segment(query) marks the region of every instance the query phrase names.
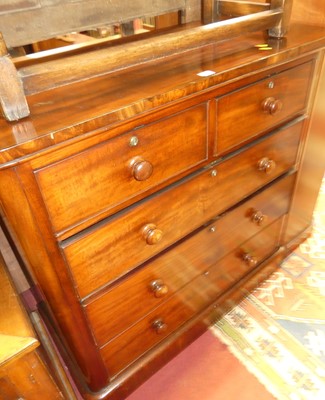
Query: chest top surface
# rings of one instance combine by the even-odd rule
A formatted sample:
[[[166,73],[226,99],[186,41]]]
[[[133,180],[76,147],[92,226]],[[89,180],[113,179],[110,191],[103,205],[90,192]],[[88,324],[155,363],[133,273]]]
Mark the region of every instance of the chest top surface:
[[[317,27],[294,25],[285,39],[265,39],[263,33],[255,33],[239,38],[189,51],[184,54],[169,57],[86,80],[28,96],[27,98],[31,112],[30,116],[18,122],[10,122],[0,119],[0,162],[3,167],[48,150],[54,146],[63,145],[72,140],[82,138],[88,135],[140,117],[145,119],[150,112],[198,95],[202,95],[222,87],[239,79],[251,76],[257,71],[300,57],[324,47],[325,39],[325,29]],[[266,42],[272,47],[267,51],[261,51],[256,45]],[[211,74],[199,74],[212,70]]]

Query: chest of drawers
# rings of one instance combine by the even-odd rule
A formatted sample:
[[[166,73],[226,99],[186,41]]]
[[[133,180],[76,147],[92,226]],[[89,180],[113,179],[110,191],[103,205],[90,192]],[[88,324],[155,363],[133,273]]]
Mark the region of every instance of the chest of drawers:
[[[280,51],[264,58],[253,45],[260,38],[257,34],[246,39],[252,44],[243,53],[241,63],[224,55],[217,58],[209,50],[191,53],[187,68],[196,69],[206,56],[217,71],[211,78],[194,77],[185,85],[184,61],[179,57],[167,62],[144,67],[150,77],[152,96],[142,100],[135,90],[140,88],[138,76],[145,74],[140,68],[54,90],[31,97],[35,118],[15,124],[3,123],[4,137],[23,132],[31,139],[3,147],[0,194],[2,215],[25,262],[30,279],[38,285],[67,363],[84,397],[91,399],[120,399],[206,329],[211,323],[274,268],[275,262],[283,258],[291,244],[285,238],[289,216],[294,214],[293,200],[297,190],[307,136],[311,101],[321,59],[320,44],[303,47],[298,35]],[[118,79],[127,104],[116,108],[109,89],[112,79]],[[104,105],[97,113],[91,108],[90,97],[101,87]],[[173,86],[162,71],[173,67],[175,76]],[[300,228],[302,238],[308,226]],[[144,93],[150,89],[142,82]],[[124,79],[129,72],[129,83]]]

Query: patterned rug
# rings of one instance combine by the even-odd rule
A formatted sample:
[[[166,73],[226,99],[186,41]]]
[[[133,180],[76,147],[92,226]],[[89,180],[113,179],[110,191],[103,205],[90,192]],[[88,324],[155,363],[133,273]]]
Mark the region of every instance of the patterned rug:
[[[230,351],[240,360],[249,371],[255,375],[258,379],[276,399],[285,400],[325,400],[325,180],[324,180],[314,214],[314,224],[312,236],[284,261],[275,273],[249,296],[220,320],[212,329],[213,333],[228,346]]]

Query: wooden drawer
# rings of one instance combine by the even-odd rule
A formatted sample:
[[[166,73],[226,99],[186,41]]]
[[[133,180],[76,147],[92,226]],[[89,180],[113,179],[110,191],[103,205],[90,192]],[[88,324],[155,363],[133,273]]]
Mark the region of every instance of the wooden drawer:
[[[178,292],[167,302],[160,305],[157,309],[126,331],[113,340],[102,347],[101,354],[108,369],[113,376],[119,373],[130,364],[138,359],[141,355],[160,342],[184,323],[209,304],[213,298],[213,293],[210,293],[206,287],[207,278],[202,274],[193,282]]]
[[[279,181],[225,215],[206,228],[171,249],[150,262],[134,275],[97,299],[86,305],[85,309],[98,343],[102,345],[106,342],[132,325],[144,315],[163,302],[198,275],[207,270],[219,259],[258,233],[266,226],[271,224],[288,210],[291,192],[293,186],[294,174]]]
[[[100,351],[111,374],[116,375],[151,348],[156,345],[197,313],[209,305],[221,294],[235,283],[253,267],[246,265],[234,250],[232,258],[225,257],[225,262],[218,263],[215,267],[199,276],[152,312],[120,335],[102,347]],[[282,220],[277,220],[245,244],[239,251],[247,249],[253,252],[257,252],[261,261],[275,249]],[[235,260],[236,267],[231,263],[232,259]],[[102,320],[103,325],[107,322]]]
[[[133,207],[97,225],[83,234],[62,242],[61,246],[76,287],[81,297],[85,297],[93,291],[122,276],[132,269],[215,217],[220,213],[282,174],[294,165],[298,146],[301,128],[301,122],[277,133],[269,137],[252,147],[210,169],[204,171],[168,190],[164,191]],[[259,168],[260,160],[269,159],[273,161],[273,168],[268,169],[267,173]],[[148,225],[152,228],[150,233],[147,229]]]
[[[55,232],[63,231],[69,227],[77,224],[95,214],[106,213],[111,209],[121,208],[121,204],[127,202],[144,192],[192,168],[207,159],[207,104],[204,103],[132,131],[68,158],[35,171],[35,175]]]
[[[275,251],[279,244],[279,238],[283,221],[281,217],[260,232],[241,244],[224,257],[213,267],[209,271],[209,279],[210,285],[213,285],[219,293],[220,293],[233,284],[237,282],[246,274],[256,267],[261,262]]]
[[[310,83],[313,70],[313,63],[309,62],[269,77],[266,79],[217,99],[217,134],[214,151],[215,155],[226,152],[260,134],[264,131],[269,130],[300,113],[303,113],[307,103]]]

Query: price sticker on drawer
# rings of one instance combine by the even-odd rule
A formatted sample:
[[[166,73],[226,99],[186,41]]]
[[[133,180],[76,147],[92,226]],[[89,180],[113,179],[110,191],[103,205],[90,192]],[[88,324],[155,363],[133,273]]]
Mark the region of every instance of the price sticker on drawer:
[[[203,77],[207,77],[215,74],[215,71],[210,70],[206,70],[204,71],[203,71],[197,74],[199,76]]]

